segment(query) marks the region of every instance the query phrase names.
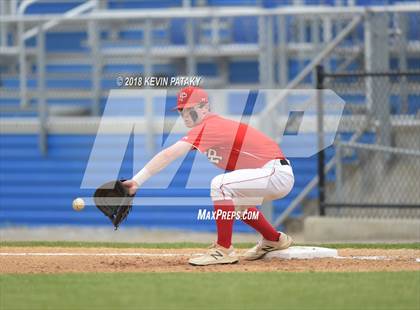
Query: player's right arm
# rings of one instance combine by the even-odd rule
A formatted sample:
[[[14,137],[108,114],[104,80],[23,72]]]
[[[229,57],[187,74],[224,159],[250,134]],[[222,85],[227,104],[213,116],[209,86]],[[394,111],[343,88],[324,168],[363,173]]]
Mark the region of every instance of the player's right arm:
[[[192,149],[192,145],[190,143],[183,141],[178,141],[169,147],[163,150],[157,154],[146,164],[142,170],[141,170],[130,180],[125,181],[123,184],[128,188],[131,195],[135,194],[138,188],[151,177],[159,172],[169,165],[173,161],[182,156]]]

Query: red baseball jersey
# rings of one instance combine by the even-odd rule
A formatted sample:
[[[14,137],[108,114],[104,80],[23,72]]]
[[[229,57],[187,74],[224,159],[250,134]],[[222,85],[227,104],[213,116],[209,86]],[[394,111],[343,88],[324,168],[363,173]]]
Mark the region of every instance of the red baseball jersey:
[[[208,114],[200,124],[190,130],[187,135],[182,138],[181,141],[186,141],[201,152],[206,154],[210,162],[223,169],[230,171],[239,169],[256,168],[260,168],[269,161],[273,159],[284,159],[284,156],[280,148],[275,141],[256,129],[252,127],[242,123],[224,118],[214,114]]]

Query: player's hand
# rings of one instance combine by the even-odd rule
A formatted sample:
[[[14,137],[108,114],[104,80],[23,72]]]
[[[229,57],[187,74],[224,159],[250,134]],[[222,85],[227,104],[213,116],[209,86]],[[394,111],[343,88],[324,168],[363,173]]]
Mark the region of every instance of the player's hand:
[[[137,183],[133,180],[127,180],[122,183],[126,188],[127,188],[130,195],[134,195],[137,191],[139,187]]]

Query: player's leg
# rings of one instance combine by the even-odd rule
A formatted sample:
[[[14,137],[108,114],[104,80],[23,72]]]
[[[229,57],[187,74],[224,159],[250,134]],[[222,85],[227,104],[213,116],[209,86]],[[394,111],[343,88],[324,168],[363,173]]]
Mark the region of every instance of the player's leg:
[[[201,266],[217,264],[232,264],[238,262],[238,259],[231,244],[232,238],[234,219],[233,212],[236,210],[231,200],[220,200],[215,202],[214,203],[215,218],[217,229],[217,242],[212,245],[207,253],[202,256],[193,258],[189,260],[189,264],[197,266]]]
[[[247,205],[251,204],[260,204],[265,197],[269,195],[267,191],[271,189],[267,185],[269,182],[269,176],[274,174],[276,170],[273,167],[261,169],[243,169],[216,176],[211,183],[211,196],[214,204],[215,218],[217,229],[217,242],[215,246],[219,250],[216,256],[213,248],[203,257],[191,259],[189,262],[194,265],[203,265],[227,263],[234,263],[238,261],[231,245],[233,230],[233,225],[235,218],[235,207],[243,204]],[[273,227],[276,238],[278,234]]]
[[[264,239],[271,241],[279,241],[280,234],[271,224],[265,217],[262,212],[261,212],[255,207],[248,207],[246,210],[247,212],[243,214],[242,221],[254,229],[261,234]]]
[[[281,250],[289,248],[293,243],[293,239],[288,235],[283,232],[276,231],[274,227],[266,220],[262,213],[258,211],[255,207],[249,209],[246,211],[255,212],[259,212],[259,216],[257,220],[253,219],[243,219],[243,223],[244,222],[256,230],[261,233],[262,236],[255,246],[244,253],[244,258],[247,260],[256,260],[264,257],[268,253],[272,251]],[[267,235],[266,230],[271,230],[269,237]],[[276,235],[276,238],[273,236]]]
[[[257,259],[262,257],[267,253],[274,250],[284,249],[288,247],[292,244],[292,238],[285,234],[277,231],[257,208],[253,207],[249,207],[249,203],[261,204],[265,200],[269,200],[281,198],[288,194],[293,186],[294,180],[292,169],[289,165],[281,165],[279,161],[273,161],[260,169],[246,169],[234,171],[230,173],[218,176],[212,181],[212,198],[216,201],[221,198],[230,198],[235,202],[235,206],[243,210],[247,209],[247,214],[252,215],[250,218],[244,217],[243,221],[261,234],[262,238],[259,243],[245,254],[245,258],[251,260]]]
[[[216,214],[218,210],[222,211],[226,214],[236,209],[243,209],[250,205],[260,204],[265,200],[269,200],[279,198],[285,196],[290,190],[293,185],[293,175],[291,168],[284,171],[277,166],[274,161],[259,169],[242,169],[216,176],[212,181],[211,186],[211,194]],[[190,263],[194,265],[204,265],[226,263],[232,263],[237,261],[231,245],[234,218],[219,217],[216,215],[216,222],[218,235],[216,247],[220,249],[215,253],[213,248],[205,255],[199,258],[190,259]],[[272,243],[257,249],[252,256],[253,260],[259,258],[269,251],[288,247],[291,242],[284,240],[292,240],[285,234],[280,234],[265,218],[257,209],[255,209],[258,213],[258,217],[247,222],[248,224],[261,233],[265,240]]]
[[[247,184],[250,174],[253,173],[252,178],[265,178],[268,172],[266,171],[258,171],[258,177],[253,169],[245,169],[243,170],[239,170],[224,174],[219,175],[214,178],[211,183],[211,195],[214,205],[215,217],[217,229],[217,244],[225,248],[230,248],[231,244],[234,219],[233,217],[223,216],[235,211],[235,199],[246,198],[246,196],[255,202],[255,198],[262,200],[257,196],[261,193],[256,194],[253,187],[260,187],[261,189],[265,188],[259,184],[253,185]],[[240,191],[237,191],[230,186],[237,182],[238,180],[241,181]]]
[[[264,257],[267,253],[272,251],[286,249],[292,245],[293,239],[285,233],[276,231],[278,235],[274,238],[274,234],[275,228],[267,221],[261,212],[260,215],[257,219],[252,218],[243,218],[243,221],[261,233],[262,237],[258,243],[244,254],[244,258],[248,260],[255,260]],[[280,165],[277,161],[274,165],[276,171],[270,179],[270,186],[274,188],[278,195],[274,195],[271,197],[266,197],[266,200],[278,199],[287,195],[292,189],[294,182],[293,172],[289,165]],[[250,211],[259,212],[257,208],[253,207],[248,209]]]
[[[281,165],[279,160],[272,160],[263,167],[255,169],[241,169],[216,176],[211,183],[211,196],[213,201],[228,200],[232,200],[236,207],[243,206],[250,206],[260,205],[265,201],[282,198],[288,194],[292,188],[294,183],[294,178],[292,168],[288,165]]]
[[[253,228],[261,234],[261,240],[252,248],[246,252],[245,251],[244,258],[247,260],[255,260],[264,257],[267,253],[272,251],[285,249],[289,247],[293,243],[293,239],[289,236],[283,232],[278,232],[265,217],[256,207],[247,207],[247,212],[243,214],[242,221]]]
[[[236,210],[231,200],[221,200],[214,202],[215,219],[217,228],[217,244],[227,249],[231,247],[234,220],[233,216],[229,216],[229,213],[232,213]]]
[[[220,214],[227,214],[235,211],[235,205],[238,206],[238,200],[247,198],[251,200],[255,203],[256,199],[262,201],[261,193],[256,193],[256,188],[259,188],[264,191],[265,185],[257,184],[249,184],[249,179],[266,178],[267,175],[271,173],[270,171],[253,171],[256,169],[243,169],[224,174],[219,175],[214,178],[211,183],[211,196],[213,201],[216,218],[217,234],[217,244],[225,248],[230,248],[232,238],[234,217],[227,219],[217,215]],[[277,238],[278,234],[273,227],[272,229]],[[238,188],[234,185],[239,181],[240,184]],[[238,212],[240,210],[236,208]]]
[[[235,210],[235,208],[231,200],[222,200],[214,203],[215,218],[217,229],[217,242],[212,245],[207,253],[202,256],[193,258],[189,260],[190,265],[201,266],[219,264],[232,264],[238,262],[238,258],[231,244],[232,238],[234,218],[232,215]]]

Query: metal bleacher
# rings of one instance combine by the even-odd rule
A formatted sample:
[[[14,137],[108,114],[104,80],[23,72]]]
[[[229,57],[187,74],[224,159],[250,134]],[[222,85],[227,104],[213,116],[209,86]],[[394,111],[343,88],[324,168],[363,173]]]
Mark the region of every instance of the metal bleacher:
[[[159,75],[192,74],[186,68],[187,59],[191,53],[188,47],[186,33],[187,19],[172,19],[162,21],[158,20],[152,24],[151,39],[153,45],[152,52],[155,56],[149,69],[145,67],[143,60],[145,37],[145,26],[141,21],[135,22],[120,23],[114,28],[101,29],[99,49],[101,63],[98,101],[102,107],[107,94],[107,90],[116,86],[115,80],[118,75],[135,75],[148,73]],[[194,54],[196,58],[193,73],[204,76],[208,87],[221,87],[226,85],[249,86],[256,86],[262,83],[259,73],[261,49],[258,44],[258,16],[239,16],[234,18],[221,18],[217,36],[219,48],[216,52],[209,44],[214,39],[210,21],[203,19],[193,25],[196,38]],[[47,102],[50,106],[59,105],[77,105],[85,108],[87,114],[94,109],[94,65],[90,56],[92,49],[86,24],[67,24],[63,22],[46,33],[46,52],[47,56],[46,71]],[[35,51],[37,38],[33,37],[26,41],[28,60],[27,84],[28,89],[26,109],[15,109],[23,100],[19,99],[20,85],[18,72],[9,63],[18,59],[5,55],[10,49],[4,49],[2,71],[2,95],[1,102],[9,108],[0,110],[9,116],[15,111],[20,115],[34,115],[37,100],[36,91],[37,84]],[[284,86],[298,74],[316,53],[310,29],[313,25],[303,18],[298,22],[289,16],[286,20],[287,36],[287,69],[283,70],[287,80],[281,81],[278,73],[275,82]],[[183,1],[166,1],[116,0],[102,2],[108,5],[101,11],[109,12],[113,10],[177,7],[182,7]],[[27,8],[26,15],[33,15],[44,13],[63,13],[84,2],[80,0],[73,0],[64,2],[56,1],[36,2]],[[191,1],[193,7],[205,4],[209,6],[234,5],[261,5],[265,8],[300,2],[299,1]],[[409,41],[417,40],[419,33],[418,29],[419,17],[414,14],[407,14],[409,21]],[[397,1],[365,1],[355,1],[355,5],[371,5],[392,4]],[[359,43],[364,33],[358,31],[348,43],[355,46]],[[321,4],[332,5],[341,1],[304,1],[305,4]],[[12,30],[8,38],[10,48],[17,45],[16,35]],[[417,58],[406,55],[410,67],[417,64]],[[296,30],[300,22],[305,23],[302,30]],[[331,58],[331,67],[336,67],[336,60]],[[274,28],[274,36],[279,35]],[[305,81],[310,85],[311,79]]]
[[[294,5],[305,10],[305,6],[319,5],[338,9],[343,6],[374,5],[384,6],[416,1],[372,0],[229,0],[183,0],[110,0],[101,2],[89,13],[104,17],[90,20],[85,17],[89,14],[79,14],[80,22],[63,21],[45,32],[45,100],[50,116],[61,115],[78,117],[87,121],[102,113],[110,89],[116,88],[116,77],[121,76],[152,75],[199,75],[204,77],[204,88],[285,88],[322,50],[328,42],[325,33],[317,38],[314,34],[327,24],[332,23],[331,38],[338,34],[354,16],[342,10],[339,14],[343,20],[333,19],[330,11],[325,20],[312,18],[310,11],[305,15],[297,11],[283,15],[285,30],[276,21],[273,33],[276,44],[280,42],[280,35],[285,34],[285,47],[275,47],[286,67],[280,67],[280,60],[269,70],[261,70],[271,66],[265,62],[267,46],[260,42],[261,24],[259,17],[248,12],[235,15],[235,9],[254,10],[274,9]],[[0,47],[0,121],[8,120],[0,136],[0,225],[102,225],[107,224],[94,208],[87,208],[81,216],[70,208],[73,198],[92,196],[92,190],[81,190],[80,186],[95,136],[89,130],[82,134],[49,131],[46,137],[48,151],[46,155],[39,151],[39,133],[36,125],[39,117],[39,61],[38,38],[34,36],[25,41],[27,92],[22,96],[17,29],[18,21],[0,24],[6,31],[6,40]],[[203,206],[163,206],[145,205],[135,209],[126,224],[134,226],[199,230],[214,230],[214,223],[210,221],[197,221],[197,209]],[[180,18],[155,18],[148,23],[140,19],[106,19],[107,14],[138,12],[142,14],[150,10],[155,14],[184,9],[226,8],[228,15],[218,17],[216,29],[211,18],[188,18],[186,13]],[[294,189],[286,198],[274,202],[272,216],[277,217],[299,194],[316,174],[316,156],[306,158],[291,158],[296,178]],[[85,3],[81,0],[58,1],[42,0],[29,5],[23,17],[63,14]],[[409,67],[420,67],[420,18],[418,13],[407,13],[407,39],[410,44],[406,56]],[[363,40],[363,28],[360,24],[333,56],[327,59],[330,69],[335,70],[346,60],[356,56]],[[186,164],[181,167],[168,189],[158,191],[160,196],[208,197],[209,189],[185,189],[185,181],[191,168]],[[121,167],[120,177],[129,177],[132,173],[133,146],[131,142]],[[209,184],[212,177],[221,172],[204,161],[198,161],[198,167]],[[418,110],[418,98],[411,95],[409,113],[414,115]],[[302,88],[314,87],[310,74],[297,85]],[[228,114],[233,116],[242,113],[232,102],[226,106]],[[351,61],[347,69],[357,70],[364,66],[358,61]],[[91,25],[96,26],[97,46],[93,46]],[[156,190],[148,189],[140,193],[145,197],[156,195]],[[247,226],[237,222],[235,229],[239,231],[250,231]],[[365,100],[352,94],[343,94],[351,101]],[[302,216],[302,208],[296,208],[290,216],[297,217]],[[328,148],[326,156],[329,160],[334,154],[334,148]],[[187,35],[191,25],[194,33],[192,43]],[[26,31],[38,24],[33,21],[26,24]],[[316,198],[317,193],[314,189],[306,198]],[[395,101],[392,105],[397,112],[400,105]],[[140,117],[145,117],[145,109],[140,109]],[[146,145],[147,136],[138,139]],[[272,76],[265,76],[262,71],[272,72]],[[344,133],[343,140],[347,140],[349,133]],[[332,171],[327,177],[334,180]],[[163,171],[162,178],[170,177]],[[16,119],[16,123],[11,124],[10,119]],[[399,57],[394,51],[393,59]],[[160,137],[155,137],[158,146]],[[167,102],[173,104],[173,98]]]

